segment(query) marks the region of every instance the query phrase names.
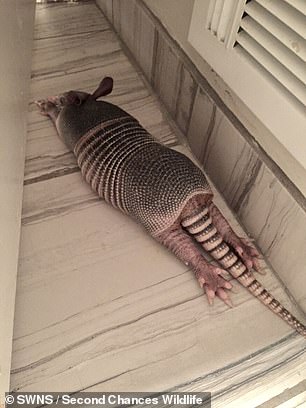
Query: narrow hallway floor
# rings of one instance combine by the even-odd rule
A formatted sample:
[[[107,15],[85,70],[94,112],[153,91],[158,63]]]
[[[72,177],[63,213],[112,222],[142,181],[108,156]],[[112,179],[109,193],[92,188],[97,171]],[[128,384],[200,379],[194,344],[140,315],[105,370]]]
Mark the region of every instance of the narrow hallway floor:
[[[33,100],[72,89],[93,91],[103,76],[110,75],[114,78],[114,92],[106,99],[131,113],[160,141],[190,155],[189,149],[181,144],[164,117],[158,100],[144,84],[139,73],[125,55],[118,39],[93,1],[77,4],[58,3],[37,6],[29,115],[21,244],[17,291],[11,381],[11,390],[62,391],[162,391],[167,389],[214,392],[214,407],[255,406],[302,381],[306,376],[306,342],[236,283],[231,297],[235,306],[232,310],[216,299],[214,307],[209,306],[191,271],[146,234],[140,226],[96,197],[82,180],[73,156],[57,137],[51,121],[39,114]],[[299,316],[297,311],[273,274],[269,271],[260,280],[282,303]],[[241,229],[217,192],[216,200],[237,231]]]

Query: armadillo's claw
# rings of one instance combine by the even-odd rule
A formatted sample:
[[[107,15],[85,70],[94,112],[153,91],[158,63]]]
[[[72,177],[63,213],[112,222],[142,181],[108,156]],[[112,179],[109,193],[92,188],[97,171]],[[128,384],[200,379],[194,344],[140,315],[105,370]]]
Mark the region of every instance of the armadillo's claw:
[[[235,307],[234,306],[230,298],[226,299],[222,299],[225,304],[231,308]]]
[[[202,270],[198,271],[197,276],[200,286],[205,289],[205,292],[207,297],[208,303],[212,306],[216,296],[220,298],[221,300],[229,306],[232,307],[232,303],[226,290],[231,290],[233,287],[231,283],[223,278],[222,275],[225,271],[223,269],[216,266],[206,264]]]
[[[222,288],[217,289],[217,291],[216,292],[211,289],[206,285],[205,286],[205,290],[208,302],[210,306],[213,306],[214,300],[214,299],[216,296],[220,298],[226,305],[232,308],[233,306],[233,304],[226,291]]]
[[[223,278],[223,281],[225,281],[229,283],[228,280],[232,278],[232,277],[229,272],[224,269],[223,269],[219,267],[215,267],[214,270],[214,272],[222,278]],[[230,283],[231,287],[229,287],[223,286],[225,287],[228,289],[231,289],[232,285]],[[222,286],[224,285],[220,285]]]
[[[254,270],[257,272],[261,273],[262,275],[262,273],[258,259],[254,258],[253,261],[253,265],[252,265]]]
[[[211,289],[206,285],[205,286],[205,290],[208,302],[210,306],[213,306],[215,295],[215,291]]]
[[[201,288],[203,288],[205,283],[205,280],[201,275],[198,279],[199,284]]]
[[[226,280],[223,286],[225,286],[223,287],[229,290],[231,290],[233,287],[231,283],[227,281]]]
[[[256,260],[256,262],[254,266],[253,266],[256,272],[257,272],[262,275],[266,275],[266,270],[264,268],[260,267],[258,260]]]
[[[216,293],[219,298],[226,304],[231,307],[233,307],[233,305],[227,293],[224,289],[218,289]]]

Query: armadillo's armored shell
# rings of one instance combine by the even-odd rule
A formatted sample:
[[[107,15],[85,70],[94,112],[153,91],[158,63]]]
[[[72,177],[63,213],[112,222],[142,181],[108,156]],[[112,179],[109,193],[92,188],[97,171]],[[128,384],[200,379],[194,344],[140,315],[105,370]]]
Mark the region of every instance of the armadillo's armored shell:
[[[196,194],[212,194],[204,174],[184,155],[168,148],[155,141],[151,135],[130,115],[102,122],[89,131],[79,139],[75,146],[74,151],[83,175],[86,180],[99,195],[114,206],[129,214],[141,222],[153,236],[171,226],[178,217],[188,200]]]

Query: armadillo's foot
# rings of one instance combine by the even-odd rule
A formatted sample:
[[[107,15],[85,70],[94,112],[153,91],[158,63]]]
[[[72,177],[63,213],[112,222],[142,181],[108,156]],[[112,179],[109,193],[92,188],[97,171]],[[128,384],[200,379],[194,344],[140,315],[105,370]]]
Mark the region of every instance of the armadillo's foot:
[[[222,269],[218,267],[209,264],[205,262],[200,262],[196,270],[196,276],[201,287],[204,288],[209,304],[213,306],[213,301],[216,296],[220,298],[223,302],[227,304],[228,306],[233,307],[232,303],[229,297],[227,290],[232,289],[232,284],[223,278],[221,275],[227,272]]]
[[[229,244],[235,251],[243,261],[246,266],[249,270],[253,269],[262,274],[266,273],[260,270],[259,259],[260,255],[256,248],[245,238],[239,237],[234,234],[226,240]]]
[[[175,224],[170,229],[165,231],[155,238],[170,250],[182,261],[193,269],[201,287],[205,290],[209,303],[212,304],[214,297],[218,297],[231,307],[231,303],[227,291],[231,289],[232,287],[231,283],[225,280],[221,275],[225,271],[222,269],[212,265],[208,264],[192,238],[181,228],[180,224]]]
[[[52,101],[48,99],[44,100],[39,100],[35,101],[35,104],[39,107],[41,115],[48,116],[55,122],[60,111],[60,110],[56,104]]]
[[[260,272],[260,267],[258,259],[260,255],[256,248],[249,242],[245,239],[240,237],[233,231],[228,222],[218,208],[212,203],[211,203],[209,207],[209,213],[212,219],[214,225],[217,229],[219,233],[227,244],[237,253],[244,263],[249,270],[252,268],[258,272]]]

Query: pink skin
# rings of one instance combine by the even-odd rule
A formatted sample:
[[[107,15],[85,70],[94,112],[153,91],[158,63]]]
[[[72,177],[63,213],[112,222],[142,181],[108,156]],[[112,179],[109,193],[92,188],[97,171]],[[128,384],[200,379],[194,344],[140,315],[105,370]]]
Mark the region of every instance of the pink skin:
[[[216,296],[229,306],[233,307],[227,291],[233,288],[231,283],[225,280],[221,275],[226,275],[227,271],[217,266],[212,265],[207,262],[198,248],[198,246],[193,237],[183,230],[180,224],[182,220],[195,213],[198,208],[208,207],[214,225],[226,243],[235,250],[248,269],[254,268],[255,270],[259,270],[258,259],[259,253],[254,247],[243,238],[239,238],[234,232],[220,211],[211,200],[213,195],[201,195],[191,198],[183,210],[177,222],[157,237],[157,240],[167,247],[181,260],[186,264],[191,266],[194,271],[200,285],[205,291],[209,304],[213,305],[213,300]]]
[[[209,264],[205,259],[190,235],[184,231],[178,221],[169,229],[160,234],[155,238],[175,254],[180,260],[193,269],[201,287],[205,290],[209,303],[213,304],[213,299],[216,295],[229,306],[233,307],[226,290],[230,290],[232,288],[232,284],[224,279],[221,275],[225,271],[222,269]]]

